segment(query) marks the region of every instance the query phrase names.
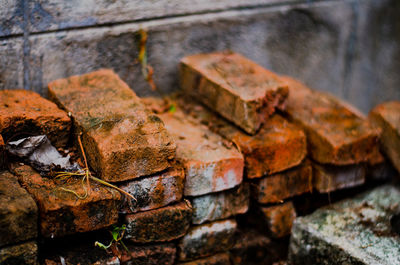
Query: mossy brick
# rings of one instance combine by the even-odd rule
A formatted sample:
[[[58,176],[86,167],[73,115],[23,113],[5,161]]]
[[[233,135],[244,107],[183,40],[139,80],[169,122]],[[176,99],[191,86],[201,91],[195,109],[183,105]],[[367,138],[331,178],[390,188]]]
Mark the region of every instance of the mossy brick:
[[[5,168],[6,168],[7,163],[7,159],[5,145],[4,140],[1,134],[0,135],[0,170],[4,169]]]
[[[400,264],[400,236],[394,232],[390,221],[393,215],[400,212],[400,191],[398,187],[388,185],[384,185],[350,199],[345,200],[320,209],[307,216],[297,218],[293,226],[289,249],[289,264],[389,264]]]
[[[288,77],[284,77],[289,87],[289,94],[286,111],[291,120],[300,125],[306,131],[309,148],[309,153],[313,160],[323,164],[348,165],[362,162],[366,162],[371,158],[378,147],[378,139],[379,131],[372,127],[368,120],[362,118],[346,104],[342,104],[338,99],[328,94],[310,89],[298,81]]]
[[[261,66],[237,53],[229,52],[218,52],[206,54],[198,54],[185,57],[180,61],[180,83],[182,88],[189,94],[193,95],[196,99],[209,107],[250,134],[255,134],[265,121],[267,117],[274,113],[276,108],[283,108],[285,100],[288,94],[288,89],[286,84],[280,81],[279,77]]]
[[[316,190],[321,193],[328,193],[337,190],[347,188],[355,187],[364,184],[366,175],[366,170],[365,165],[361,164],[344,166],[322,165],[323,164],[313,163],[313,185]]]
[[[126,224],[127,230],[126,228],[125,238],[133,242],[138,243],[161,242],[170,241],[181,237],[186,234],[187,230],[189,229],[192,212],[192,208],[189,201],[184,201],[176,204],[153,210],[126,215],[124,221]]]
[[[162,171],[170,165],[169,161],[175,157],[175,145],[172,139],[165,129],[163,123],[158,117],[147,110],[133,91],[112,70],[103,69],[86,74],[53,81],[48,84],[50,98],[72,115],[75,123],[75,134],[82,134],[82,142],[90,165],[103,180],[114,182],[128,180]]]
[[[16,176],[6,171],[0,172],[0,235],[1,233],[0,242],[0,247],[6,245],[13,244],[24,241],[30,240],[36,238],[38,233],[37,229],[38,225],[38,210],[35,202],[25,189],[21,187]]]
[[[119,187],[132,195],[135,199],[127,198],[126,196],[121,210],[125,213],[134,213],[140,211],[146,211],[162,207],[174,202],[181,201],[183,195],[184,181],[185,176],[183,168],[177,165],[162,172],[154,175],[136,180],[129,181],[119,185]]]
[[[39,210],[39,227],[41,235],[47,238],[59,237],[76,233],[92,231],[109,226],[116,223],[118,219],[118,211],[121,198],[121,194],[116,190],[94,182],[90,183],[91,189],[86,198],[78,198],[77,195],[84,197],[87,183],[78,178],[73,178],[65,182],[43,177],[29,166],[24,165],[15,167],[12,172],[17,176],[21,184],[35,200]]]
[[[178,260],[185,261],[193,260],[229,250],[234,245],[234,236],[238,225],[234,219],[226,219],[228,220],[217,221],[197,226],[191,227],[187,234],[182,238],[178,244]]]
[[[313,190],[312,167],[308,161],[296,167],[280,173],[277,173],[258,179],[251,183],[251,194],[254,199],[259,203],[265,204],[270,203],[279,203],[288,198],[310,192]]]
[[[30,265],[39,265],[38,258],[38,247],[36,242],[32,241],[16,245],[8,246],[0,248],[0,264],[5,265],[23,264]]]
[[[380,142],[383,148],[382,148],[385,153],[391,161],[399,173],[400,171],[400,101],[389,101],[381,104],[377,106],[370,112],[369,117],[371,121],[375,126],[379,127],[382,131],[380,138]]]
[[[296,212],[293,203],[290,201],[288,201],[283,203],[275,205],[267,206],[259,206],[259,213],[261,214],[261,218],[259,221],[262,226],[259,227],[264,227],[264,231],[274,238],[281,238],[289,235],[292,227],[292,224],[296,217]]]
[[[178,265],[229,265],[231,264],[230,260],[230,256],[229,253],[221,253],[213,255],[212,256],[194,260],[193,261],[178,263]]]
[[[0,90],[0,132],[6,142],[12,139],[19,139],[15,136],[32,135],[40,135],[45,134],[56,147],[63,147],[66,145],[70,135],[71,125],[71,121],[66,112],[58,108],[55,104],[32,91],[18,89],[14,90]]]

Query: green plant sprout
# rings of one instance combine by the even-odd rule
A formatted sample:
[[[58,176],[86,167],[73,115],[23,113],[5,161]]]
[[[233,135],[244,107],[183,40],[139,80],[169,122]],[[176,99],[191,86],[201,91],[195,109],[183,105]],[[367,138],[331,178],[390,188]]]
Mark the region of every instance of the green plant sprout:
[[[124,223],[121,227],[117,226],[115,226],[114,224],[112,232],[111,230],[110,233],[112,235],[112,239],[108,245],[106,245],[98,241],[95,242],[95,246],[99,247],[105,250],[107,250],[112,246],[115,241],[116,244],[120,243],[124,249],[128,252],[129,252],[128,248],[126,246],[123,242],[122,239],[124,235],[126,229],[126,225]]]

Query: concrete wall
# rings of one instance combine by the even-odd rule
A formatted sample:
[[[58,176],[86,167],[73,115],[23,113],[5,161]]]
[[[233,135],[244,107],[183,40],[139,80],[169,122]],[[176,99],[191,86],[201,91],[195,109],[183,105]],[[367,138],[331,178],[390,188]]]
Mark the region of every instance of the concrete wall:
[[[400,99],[400,6],[400,0],[353,0],[321,1],[269,0],[119,0],[73,0],[69,1],[53,0],[0,0],[0,89],[25,88],[35,90],[46,96],[46,84],[54,79],[106,67],[112,68],[140,95],[148,95],[150,90],[142,75],[137,61],[138,49],[138,29],[146,29],[149,35],[147,50],[150,64],[154,67],[156,85],[165,93],[177,90],[177,65],[180,58],[188,54],[229,49],[239,52],[276,72],[293,76],[318,89],[328,91],[349,101],[365,112],[378,103],[390,99]]]

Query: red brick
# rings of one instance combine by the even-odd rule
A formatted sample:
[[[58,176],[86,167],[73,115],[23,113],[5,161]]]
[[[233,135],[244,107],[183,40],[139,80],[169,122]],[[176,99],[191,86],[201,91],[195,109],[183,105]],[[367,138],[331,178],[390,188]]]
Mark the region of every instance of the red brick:
[[[6,152],[5,148],[5,144],[3,138],[0,133],[0,170],[6,168],[7,162]]]
[[[395,167],[399,173],[400,171],[400,101],[393,101],[389,102],[383,103],[377,106],[370,112],[369,117],[373,124],[378,127],[381,128],[382,132],[380,139],[380,141],[384,151]]]
[[[190,262],[178,263],[180,265],[227,265],[231,264],[230,261],[230,257],[228,253],[221,253],[208,257],[191,261]]]
[[[121,194],[116,190],[91,182],[91,193],[84,199],[78,199],[76,195],[62,189],[68,189],[73,191],[80,195],[86,194],[81,179],[72,179],[66,183],[56,181],[42,176],[28,166],[20,166],[13,169],[13,172],[17,175],[20,182],[37,203],[39,210],[40,223],[39,225],[41,234],[45,237],[58,237],[75,233],[95,230],[109,226],[117,222],[118,216],[118,210],[121,198]]]
[[[216,52],[218,53],[200,54],[185,57],[181,60],[180,69],[180,73],[181,85],[184,90],[209,107],[250,134],[255,134],[264,122],[267,117],[274,113],[275,108],[283,108],[288,92],[287,85],[281,82],[278,76],[252,61],[236,53],[228,52]]]
[[[10,246],[5,247],[0,249],[0,264],[8,265],[15,264],[38,265],[38,248],[36,242],[29,242],[21,244]]]
[[[108,181],[124,181],[151,174],[164,170],[170,165],[169,161],[175,157],[175,144],[165,129],[162,122],[158,117],[147,110],[133,91],[111,70],[105,69],[79,76],[74,76],[64,79],[60,79],[49,83],[49,94],[53,101],[72,114],[76,127],[75,134],[83,132],[82,141],[90,164],[100,177]]]
[[[312,191],[313,187],[312,172],[312,168],[309,163],[305,163],[301,165],[292,169],[290,169],[281,173],[277,173],[263,178],[256,181],[251,185],[252,189],[252,196],[260,203],[278,203],[283,202],[283,200],[291,197]]]
[[[368,161],[378,147],[377,143],[379,131],[373,128],[366,119],[362,119],[359,115],[347,107],[347,104],[343,104],[337,99],[330,95],[309,89],[301,83],[291,78],[284,78],[289,86],[289,96],[287,102],[287,112],[291,119],[302,127],[306,132],[309,145],[309,151],[312,158],[316,161],[324,164],[347,165]]]
[[[180,203],[173,205],[153,210],[127,215],[125,218],[125,222],[127,226],[125,237],[131,241],[137,243],[159,242],[170,241],[184,236],[189,228],[192,211],[191,204],[187,201],[185,201]]]
[[[290,234],[293,222],[296,217],[296,212],[292,202],[291,201],[276,205],[270,206],[259,206],[268,231],[271,236],[275,238],[280,238],[286,236]]]
[[[0,132],[6,141],[10,140],[13,137],[19,135],[37,135],[46,134],[54,146],[59,147],[65,146],[69,138],[71,126],[71,121],[66,112],[62,111],[53,103],[43,98],[38,94],[32,91],[22,90],[0,90]]]

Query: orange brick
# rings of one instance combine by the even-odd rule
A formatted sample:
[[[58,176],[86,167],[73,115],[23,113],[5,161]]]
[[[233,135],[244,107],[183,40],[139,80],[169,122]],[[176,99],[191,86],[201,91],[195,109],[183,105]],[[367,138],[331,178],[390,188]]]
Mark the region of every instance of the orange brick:
[[[155,115],[146,110],[144,106],[134,92],[111,70],[104,69],[80,76],[74,76],[64,79],[60,79],[49,83],[49,95],[58,104],[72,114],[76,127],[75,134],[83,132],[82,141],[90,164],[100,177],[108,181],[121,181],[133,179],[141,176],[148,175],[164,170],[170,165],[169,161],[175,157],[175,144],[165,129],[161,120]]]
[[[266,227],[271,236],[275,238],[280,238],[289,235],[291,230],[292,224],[296,217],[296,212],[292,202],[290,201],[282,204],[271,206],[263,207],[265,206],[260,206],[260,209],[267,227]]]
[[[287,85],[281,82],[278,76],[252,61],[236,53],[228,52],[215,52],[217,53],[201,54],[189,56],[182,59],[180,65],[180,73],[181,85],[184,90],[209,107],[250,134],[255,134],[264,122],[267,117],[274,113],[276,108],[283,108],[288,92]]]
[[[309,151],[312,158],[316,161],[324,164],[347,165],[368,161],[378,147],[377,144],[379,131],[373,128],[367,120],[363,119],[356,113],[344,105],[337,99],[330,95],[312,90],[296,80],[289,78],[284,78],[289,86],[289,96],[287,102],[287,112],[291,119],[302,127],[306,132],[309,145]]]
[[[38,94],[32,91],[22,90],[0,90],[0,132],[4,138],[5,141],[12,139],[16,140],[15,136],[36,135],[46,134],[54,146],[61,147],[66,145],[69,138],[71,126],[71,121],[66,112],[62,111],[53,103],[42,97]]]

